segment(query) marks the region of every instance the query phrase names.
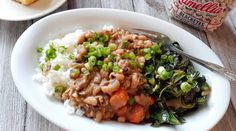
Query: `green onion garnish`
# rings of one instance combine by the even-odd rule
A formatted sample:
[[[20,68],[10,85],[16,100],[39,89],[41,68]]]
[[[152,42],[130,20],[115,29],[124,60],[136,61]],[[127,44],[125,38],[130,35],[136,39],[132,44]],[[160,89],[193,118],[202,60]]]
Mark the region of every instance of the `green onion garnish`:
[[[57,64],[57,65],[53,67],[53,70],[58,71],[61,67],[61,66]]]
[[[192,87],[188,82],[184,82],[182,83],[181,83],[180,87],[182,91],[186,93],[190,91],[192,88]]]
[[[54,92],[56,93],[60,93],[61,94],[65,92],[67,88],[63,86],[59,85],[60,86],[56,86]]]
[[[46,60],[46,62],[56,58],[57,57],[56,50],[53,43],[51,44],[50,45],[49,49],[47,49],[45,53],[46,55],[45,62]]]
[[[64,54],[67,49],[65,46],[59,46],[58,48],[58,52],[61,52],[59,53]]]
[[[122,44],[121,48],[125,48],[128,47],[129,43],[127,41],[123,41]]]
[[[74,54],[72,53],[70,53],[68,57],[70,59],[68,60],[73,60],[74,58]]]
[[[109,47],[111,51],[113,51],[117,49],[117,45],[113,43],[109,44],[108,47]]]
[[[121,68],[117,65],[114,65],[113,68],[113,72],[118,73],[119,73],[120,69]]]
[[[96,64],[97,58],[95,56],[91,56],[88,58],[88,62],[93,66]]]
[[[43,49],[44,48],[37,48],[37,52],[40,53],[42,53]]]
[[[135,99],[132,97],[128,99],[128,103],[129,105],[133,105],[135,103]]]

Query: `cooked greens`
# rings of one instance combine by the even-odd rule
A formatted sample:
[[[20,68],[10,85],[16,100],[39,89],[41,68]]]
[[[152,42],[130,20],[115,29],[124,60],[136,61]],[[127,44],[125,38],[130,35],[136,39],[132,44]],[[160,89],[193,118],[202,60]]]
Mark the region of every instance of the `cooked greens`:
[[[209,86],[206,82],[205,76],[200,76],[199,72],[195,70],[192,64],[188,59],[181,56],[162,45],[162,43],[158,43],[150,48],[146,49],[142,51],[145,55],[146,60],[145,65],[143,69],[143,73],[148,81],[148,84],[145,85],[145,93],[155,98],[155,104],[151,105],[149,110],[150,116],[150,120],[153,126],[159,126],[163,124],[177,125],[184,122],[183,115],[189,112],[198,108],[198,106],[206,103],[207,96],[210,90]],[[181,49],[178,43],[176,41],[173,45],[180,49]]]

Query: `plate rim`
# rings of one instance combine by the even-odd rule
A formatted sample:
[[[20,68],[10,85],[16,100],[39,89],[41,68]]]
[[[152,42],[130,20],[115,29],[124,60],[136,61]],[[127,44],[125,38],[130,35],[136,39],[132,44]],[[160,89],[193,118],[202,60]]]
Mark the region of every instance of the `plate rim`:
[[[32,20],[46,15],[49,14],[54,11],[60,7],[66,2],[68,1],[66,0],[62,0],[58,2],[61,2],[59,3],[55,6],[54,6],[51,8],[47,8],[46,11],[44,9],[42,12],[34,14],[35,15],[32,15],[20,18],[15,18],[17,19],[11,18],[7,18],[1,17],[1,14],[0,16],[0,20],[11,21],[23,21]],[[15,3],[18,4],[20,3]]]
[[[131,15],[135,15],[140,16],[147,17],[154,20],[158,20],[161,22],[165,23],[167,25],[171,25],[178,29],[176,30],[181,30],[190,35],[201,41],[202,40],[198,38],[187,31],[173,24],[158,18],[144,14],[141,14],[141,13],[124,10],[118,9],[99,8],[79,8],[81,9],[76,9],[68,10],[64,11],[49,15],[41,19],[35,23],[33,24],[26,30],[22,34],[16,42],[16,43],[13,49],[11,57],[11,71],[13,78],[15,84],[22,97],[28,102],[26,103],[30,104],[33,108],[33,109],[37,111],[39,114],[47,119],[58,126],[64,129],[68,129],[70,130],[74,128],[70,128],[68,127],[69,126],[63,125],[54,119],[53,119],[50,117],[45,113],[36,108],[35,104],[31,103],[27,96],[24,96],[23,90],[19,87],[18,86],[17,81],[14,75],[13,75],[15,71],[13,66],[12,63],[14,63],[13,58],[15,55],[15,47],[17,47],[19,42],[20,40],[21,42],[22,36],[23,38],[26,31],[32,28],[33,28],[42,22],[43,22],[46,20],[51,18],[52,17],[60,16],[62,14],[70,13],[74,13],[78,11],[90,11],[94,10],[107,11],[113,11],[121,13],[128,13]],[[222,119],[226,112],[229,106],[230,98],[230,93],[231,91],[229,81],[224,78],[225,81],[228,87],[228,91],[226,105],[227,108],[224,109],[222,114],[218,117],[221,119],[216,120],[210,127],[209,125],[209,129],[211,129]],[[207,48],[209,48],[216,57],[218,60],[218,62],[217,63],[222,66],[223,66],[222,62],[221,61],[214,51],[205,44],[203,41],[204,44],[201,45],[204,46]]]

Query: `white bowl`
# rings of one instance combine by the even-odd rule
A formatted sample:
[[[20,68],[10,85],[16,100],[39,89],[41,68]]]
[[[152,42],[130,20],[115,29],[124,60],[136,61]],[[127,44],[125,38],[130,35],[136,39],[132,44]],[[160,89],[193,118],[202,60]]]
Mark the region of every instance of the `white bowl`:
[[[0,0],[0,19],[4,20],[15,21],[19,21],[28,20],[40,17],[49,13],[55,10],[65,3],[67,1],[65,0],[40,0],[35,2],[28,6],[25,6],[19,3],[15,2],[15,0]]]
[[[31,106],[43,116],[52,122],[65,129],[70,130],[89,130],[96,129],[97,131],[102,130],[102,131],[107,130],[118,131],[122,130],[129,131],[140,131],[147,130],[151,131],[172,130],[181,130],[179,131],[188,130],[207,130],[212,128],[223,116],[228,106],[230,98],[230,87],[229,83],[225,78],[198,65],[194,65],[206,78],[212,89],[208,102],[208,104],[192,114],[185,117],[186,123],[176,126],[163,126],[156,128],[151,127],[149,124],[143,125],[126,124],[112,121],[97,123],[93,120],[87,118],[74,115],[69,115],[66,113],[62,103],[56,102],[51,100],[45,96],[41,89],[41,87],[32,80],[32,75],[35,74],[35,69],[37,66],[38,57],[37,56],[36,48],[44,45],[49,40],[70,32],[72,32],[79,28],[88,29],[93,29],[100,28],[105,24],[110,24],[117,26],[145,28],[161,32],[167,35],[172,39],[178,41],[184,50],[188,53],[199,58],[221,65],[222,63],[213,51],[200,40],[184,30],[174,25],[153,17],[137,13],[127,11],[111,9],[77,9],[75,10],[71,10],[51,15],[38,21],[26,30],[17,41],[12,53],[11,64],[11,69],[14,81],[18,89],[21,94]]]

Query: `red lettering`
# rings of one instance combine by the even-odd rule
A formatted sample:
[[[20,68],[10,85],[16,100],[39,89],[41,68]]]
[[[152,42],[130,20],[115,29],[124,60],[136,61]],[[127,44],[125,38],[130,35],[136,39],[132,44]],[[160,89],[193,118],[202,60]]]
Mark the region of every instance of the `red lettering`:
[[[195,6],[198,4],[192,1],[187,1],[189,2],[185,4],[190,7],[195,8]]]
[[[220,4],[216,2],[209,2],[202,4],[204,3],[193,2],[195,1],[189,0],[178,0],[180,5],[184,5],[183,4],[188,7],[193,9],[198,10],[205,12],[211,13],[213,14],[217,14],[219,13],[224,9],[218,5]]]

